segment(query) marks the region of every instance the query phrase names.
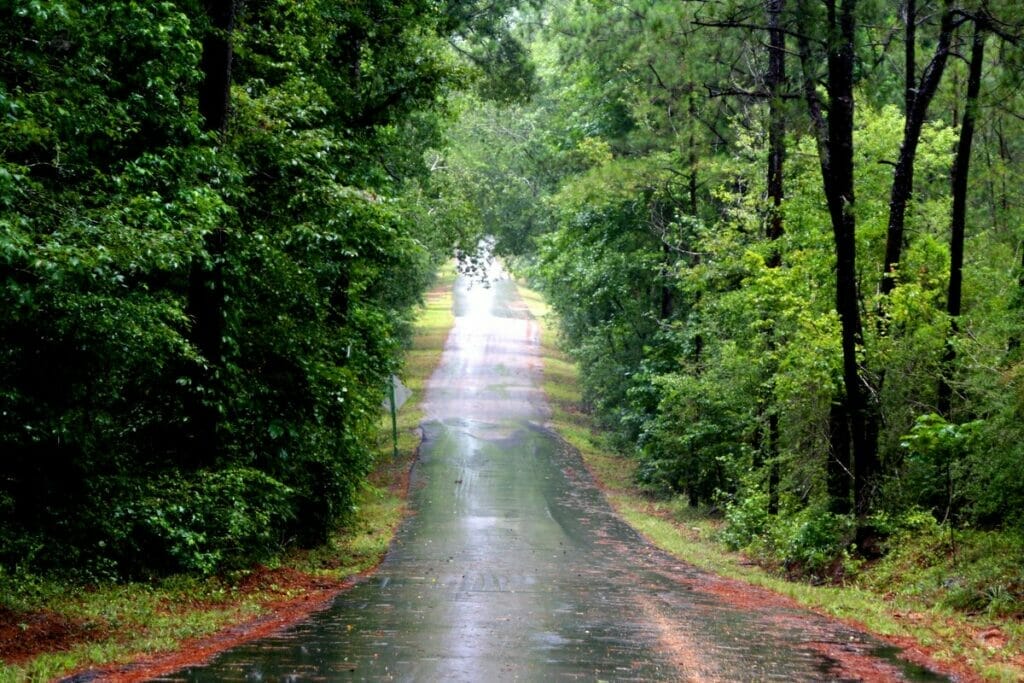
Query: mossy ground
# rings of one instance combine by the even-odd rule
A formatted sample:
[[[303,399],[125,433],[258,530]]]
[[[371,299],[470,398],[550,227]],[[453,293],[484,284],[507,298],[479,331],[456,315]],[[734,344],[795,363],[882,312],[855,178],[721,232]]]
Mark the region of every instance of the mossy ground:
[[[313,590],[327,590],[344,585],[344,580],[379,564],[405,512],[405,496],[408,472],[420,441],[418,426],[422,416],[419,405],[427,379],[440,360],[445,340],[454,320],[450,307],[455,269],[450,264],[441,270],[437,285],[426,296],[407,356],[403,380],[414,394],[399,413],[398,458],[393,455],[389,415],[382,418],[378,465],[362,490],[354,520],[317,549],[288,552],[270,567],[259,567],[225,576],[205,578],[175,576],[151,583],[133,583],[81,588],[39,578],[0,574],[0,619],[7,617],[15,623],[4,625],[14,639],[27,640],[38,622],[46,620],[62,624],[61,638],[44,635],[32,645],[34,653],[0,664],[0,681],[49,680],[75,670],[130,661],[144,655],[174,650],[187,640],[205,637],[264,614],[281,603]]]
[[[559,347],[553,318],[541,295],[520,283],[519,290],[533,315],[543,322],[541,342],[544,365],[544,388],[552,410],[551,426],[580,452],[618,514],[658,547],[700,568],[782,594],[815,611],[853,622],[879,635],[917,642],[937,660],[963,663],[982,680],[1024,681],[1024,628],[1019,618],[968,613],[942,604],[937,592],[950,589],[938,577],[949,576],[949,556],[927,552],[929,539],[908,539],[903,551],[873,565],[863,567],[855,583],[843,586],[817,586],[791,581],[763,568],[742,553],[732,552],[715,539],[723,521],[691,508],[682,500],[655,500],[644,494],[634,483],[635,461],[614,452],[584,409],[576,367]],[[976,549],[992,543],[979,536],[967,547],[968,536],[961,537],[961,567],[971,553],[968,547]],[[987,553],[998,553],[998,549],[989,547]]]

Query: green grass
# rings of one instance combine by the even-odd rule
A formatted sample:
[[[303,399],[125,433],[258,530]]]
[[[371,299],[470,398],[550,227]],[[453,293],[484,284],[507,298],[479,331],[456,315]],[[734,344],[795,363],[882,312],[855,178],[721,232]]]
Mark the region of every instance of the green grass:
[[[241,586],[249,572],[239,572],[229,577],[199,578],[177,575],[157,582],[110,585],[85,590],[36,577],[10,577],[0,573],[0,605],[23,611],[49,610],[98,627],[103,636],[80,643],[67,651],[45,653],[20,666],[0,664],[0,682],[49,680],[82,668],[127,662],[146,654],[172,651],[188,639],[206,636],[264,613],[272,601],[295,596],[301,589],[272,585],[244,591]],[[275,566],[337,581],[374,567],[382,559],[405,512],[405,480],[421,440],[417,429],[422,417],[420,406],[426,382],[441,358],[444,343],[454,320],[451,310],[454,263],[442,268],[437,285],[426,295],[425,304],[418,317],[410,350],[407,354],[403,381],[415,393],[399,413],[399,458],[393,457],[389,416],[382,417],[376,469],[362,489],[355,519],[317,549],[288,552]]]
[[[519,283],[520,292],[532,314],[542,322],[541,346],[544,365],[543,387],[552,409],[551,426],[579,451],[613,507],[631,525],[658,547],[701,569],[780,593],[815,611],[861,625],[876,634],[914,639],[933,652],[937,660],[964,663],[986,681],[1024,681],[1024,628],[1019,619],[999,619],[987,614],[970,615],[940,604],[937,590],[944,586],[942,578],[954,575],[943,556],[917,552],[908,540],[905,551],[864,570],[856,586],[816,586],[787,580],[762,568],[740,553],[730,551],[715,538],[723,522],[688,507],[682,500],[654,501],[634,485],[635,461],[615,453],[584,409],[576,367],[559,347],[552,313],[540,294]],[[979,636],[997,627],[1005,645],[991,647]],[[998,549],[975,538],[973,556],[998,554]],[[972,556],[963,534],[960,551],[960,574],[971,574],[964,566]],[[914,590],[915,582],[930,586],[932,590]]]
[[[440,362],[446,340],[455,320],[452,310],[452,290],[456,276],[455,263],[451,262],[440,270],[436,286],[426,294],[423,308],[416,321],[414,337],[410,348],[406,355],[403,382],[413,393],[411,399],[398,414],[399,444],[399,453],[413,453],[420,443],[419,425],[423,418],[421,403],[429,377]],[[383,431],[386,442],[382,447],[386,451],[390,443],[390,422]]]
[[[99,625],[106,637],[80,643],[67,651],[45,653],[20,666],[0,666],[0,681],[49,680],[76,669],[122,661],[133,655],[170,650],[186,639],[209,635],[229,624],[240,622],[261,613],[261,604],[272,597],[261,593],[232,594],[229,585],[220,579],[191,580],[170,579],[154,584],[134,584],[107,586],[77,593],[68,587],[55,586],[45,601],[35,604],[35,608],[55,611],[77,620]]]

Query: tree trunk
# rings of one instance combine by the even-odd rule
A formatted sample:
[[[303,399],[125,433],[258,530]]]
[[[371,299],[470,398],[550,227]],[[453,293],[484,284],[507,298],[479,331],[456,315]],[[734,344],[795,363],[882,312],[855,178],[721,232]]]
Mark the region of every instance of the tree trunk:
[[[769,60],[767,76],[767,88],[769,96],[769,113],[767,187],[768,196],[772,201],[772,211],[767,230],[767,236],[770,241],[778,240],[783,234],[783,220],[781,210],[783,198],[783,169],[785,157],[785,124],[782,89],[785,83],[785,37],[780,22],[785,0],[766,0],[769,32]],[[780,255],[776,247],[769,258],[771,268],[779,265]]]
[[[893,173],[884,267],[880,290],[884,294],[890,294],[896,285],[896,275],[903,246],[906,209],[913,192],[914,167],[921,131],[926,120],[928,108],[937,90],[949,56],[951,39],[954,28],[953,0],[946,0],[935,52],[915,88],[909,79],[913,77],[912,61],[914,57],[912,41],[916,39],[913,16],[908,16],[907,31],[907,59],[908,76],[904,132],[899,156]]]
[[[829,495],[830,511],[836,514],[849,514],[852,510],[850,495],[853,487],[853,477],[851,461],[852,443],[850,432],[850,423],[845,405],[839,400],[831,405],[829,420],[829,435],[830,447],[826,469],[827,489]]]
[[[916,25],[917,13],[916,0],[906,0],[904,9],[905,13],[905,95],[904,112],[910,112],[913,107],[917,79],[916,74]]]
[[[827,87],[829,96],[828,131],[828,172],[824,179],[828,206],[834,235],[837,283],[836,304],[841,323],[841,340],[844,384],[843,392],[833,416],[842,422],[835,431],[838,443],[833,444],[835,463],[851,462],[854,478],[855,500],[859,501],[862,486],[858,486],[858,475],[867,474],[865,454],[858,453],[858,435],[863,440],[864,403],[857,360],[857,348],[862,345],[863,335],[858,302],[859,298],[856,276],[856,250],[855,233],[853,155],[854,100],[853,93],[854,42],[854,0],[844,0],[840,8],[836,8],[836,0],[828,0],[830,35],[827,62],[828,66]]]
[[[688,188],[690,214],[694,220],[698,220],[698,159],[696,147],[696,138],[694,129],[697,118],[697,100],[695,92],[691,90],[688,96],[688,110],[690,119],[689,140],[689,165]],[[695,369],[699,374],[701,365],[704,342],[702,335],[698,333],[694,336],[692,361]],[[695,255],[692,260],[692,265],[699,264],[699,256]],[[697,306],[697,300],[692,305]]]
[[[767,190],[771,205],[766,234],[768,241],[775,243],[783,235],[784,229],[782,205],[784,195],[783,172],[785,157],[785,124],[782,89],[785,83],[785,36],[781,26],[781,17],[784,7],[784,0],[765,0],[769,31],[769,42],[768,69],[766,83],[769,96],[769,114],[767,180]],[[778,458],[779,422],[770,391],[764,403],[768,405],[768,429],[765,451],[769,469],[768,482],[768,512],[773,515],[778,513],[778,491],[780,476]],[[781,265],[781,253],[777,245],[773,244],[767,263],[768,267],[775,268]],[[774,328],[766,331],[768,352],[774,353],[776,344]]]
[[[688,183],[689,199],[691,215],[696,219],[698,216],[698,201],[697,197],[698,183],[698,160],[694,128],[697,120],[697,100],[695,92],[691,91],[688,97],[688,110],[690,119],[689,146],[689,174]]]
[[[223,364],[223,340],[225,328],[223,260],[226,248],[226,232],[223,226],[218,226],[204,238],[206,260],[193,262],[190,274],[188,311],[193,321],[192,340],[207,364],[193,377],[198,394],[192,409],[193,457],[197,466],[211,462],[218,452],[218,428],[220,413],[216,406],[217,369]],[[223,134],[227,126],[230,100],[231,66],[233,52],[231,40],[236,14],[236,0],[206,0],[204,6],[210,25],[203,42],[201,65],[203,76],[198,98],[199,111],[202,117],[204,130]]]
[[[950,336],[955,336],[958,331],[957,318],[961,314],[962,296],[962,277],[966,220],[966,211],[969,169],[980,91],[984,53],[985,33],[980,27],[976,27],[973,38],[965,107],[956,154],[951,174],[952,200],[950,255],[950,273],[947,303],[947,310],[951,324]],[[952,391],[950,380],[956,356],[955,346],[949,340],[947,344],[938,386],[938,412],[949,419],[952,407]]]
[[[1021,259],[1019,265],[1019,272],[1017,281],[1018,293],[1018,297],[1024,296],[1024,241],[1018,247],[1021,255]],[[1014,352],[1021,348],[1021,338],[1019,332],[1014,332],[1008,341],[1008,352]]]
[[[661,244],[661,252],[662,258],[659,276],[660,282],[657,305],[659,321],[666,321],[671,317],[673,310],[673,294],[671,286],[671,281],[675,263],[668,226],[665,217],[665,207],[658,200],[651,200],[649,208],[649,221],[651,229]]]
[[[660,288],[659,317],[659,321],[666,321],[671,318],[673,311],[673,301],[672,290],[669,283],[673,271],[674,261],[671,249],[667,243],[662,246],[662,283]]]
[[[236,16],[236,0],[204,0],[204,6],[211,27],[204,38],[201,62],[203,80],[199,94],[199,110],[204,122],[204,128],[209,131],[225,132],[227,124],[230,100],[231,70],[233,55],[233,49],[231,40]]]
[[[813,57],[810,51],[807,25],[800,32],[800,53],[805,75],[805,96],[818,137],[819,158],[824,188],[834,236],[836,260],[836,308],[840,319],[843,372],[843,389],[830,412],[831,451],[828,462],[829,489],[838,507],[846,496],[838,482],[848,481],[852,470],[855,510],[862,519],[870,511],[874,482],[878,469],[878,408],[869,378],[858,365],[857,350],[864,344],[856,272],[856,223],[854,210],[854,159],[853,155],[855,0],[826,0],[827,16],[827,68],[826,89],[828,96],[827,121],[822,112],[826,109],[818,99],[813,72]],[[849,472],[842,472],[845,463],[850,463]],[[812,13],[801,10],[799,14],[804,18]]]

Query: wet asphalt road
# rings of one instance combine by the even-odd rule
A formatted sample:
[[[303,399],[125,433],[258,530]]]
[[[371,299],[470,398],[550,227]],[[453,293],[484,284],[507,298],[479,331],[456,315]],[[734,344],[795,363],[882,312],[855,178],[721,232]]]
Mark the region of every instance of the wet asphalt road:
[[[872,680],[946,680],[902,662],[867,635],[771,599],[741,607],[714,590],[715,580],[654,549],[614,515],[582,465],[579,456],[544,428],[547,410],[540,388],[539,329],[520,301],[513,284],[494,266],[488,288],[460,278],[456,292],[456,323],[427,392],[422,454],[413,474],[412,515],[402,527],[385,562],[375,575],[339,597],[331,608],[282,633],[221,654],[206,667],[187,669],[157,680],[175,681],[388,680],[431,681],[596,680],[649,681],[859,680],[869,670]]]

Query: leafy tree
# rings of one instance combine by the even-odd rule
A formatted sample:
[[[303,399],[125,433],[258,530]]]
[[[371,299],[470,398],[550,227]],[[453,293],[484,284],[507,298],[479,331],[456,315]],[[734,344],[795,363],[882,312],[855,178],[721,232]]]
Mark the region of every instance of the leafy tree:
[[[3,293],[0,410],[5,455],[0,478],[0,561],[25,568],[74,570],[91,579],[179,571],[212,572],[269,557],[287,543],[314,543],[347,517],[369,467],[378,411],[387,378],[397,372],[413,309],[439,260],[472,237],[456,223],[461,205],[429,171],[426,151],[441,147],[451,94],[494,74],[526,73],[506,94],[528,91],[529,65],[514,51],[493,49],[509,32],[512,3],[345,2],[278,3],[265,1],[42,3],[23,1],[1,8],[0,103],[0,288]],[[455,41],[482,59],[467,63],[452,46]],[[487,70],[492,54],[505,68]]]
[[[1017,442],[1020,274],[1015,194],[1020,127],[1014,22],[1004,3],[926,0],[895,5],[869,2],[630,2],[556,2],[518,27],[537,57],[541,91],[530,103],[469,113],[458,126],[452,163],[485,224],[545,291],[562,318],[563,342],[580,362],[589,404],[625,452],[639,459],[641,480],[654,492],[735,509],[779,553],[805,557],[795,563],[821,571],[857,537],[866,553],[876,550],[877,512],[898,516],[922,506],[941,512],[922,476],[921,458],[903,446],[923,418],[941,408],[953,429],[971,429],[954,459],[965,474],[956,496],[959,522],[1016,524],[1017,488],[1006,483],[1021,470],[1015,449],[996,445]],[[1001,45],[973,86],[966,48],[976,26]],[[969,178],[957,149],[972,127],[980,133]],[[950,214],[970,227],[949,237]],[[954,313],[950,277],[963,295]],[[958,190],[952,191],[948,175],[956,159]]]

